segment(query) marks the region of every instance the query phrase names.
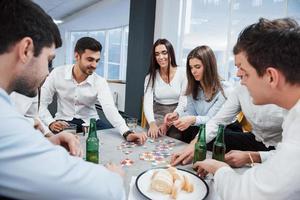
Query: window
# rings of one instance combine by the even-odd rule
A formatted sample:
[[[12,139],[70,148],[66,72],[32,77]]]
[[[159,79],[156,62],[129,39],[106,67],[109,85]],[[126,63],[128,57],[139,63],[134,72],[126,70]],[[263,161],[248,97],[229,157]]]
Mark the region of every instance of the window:
[[[186,66],[186,57],[191,50],[197,46],[202,45],[207,45],[212,48],[216,56],[220,75],[227,80],[236,80],[235,75],[236,69],[234,65],[234,58],[232,52],[233,46],[235,43],[238,35],[242,29],[251,24],[257,22],[260,17],[271,19],[286,17],[293,17],[300,23],[300,0],[251,0],[247,1],[241,0],[183,0],[183,16],[181,20],[181,26],[183,30],[179,30],[183,33],[180,40],[179,58],[182,66]]]
[[[118,80],[125,81],[126,79],[127,52],[128,40],[128,25],[123,27],[115,28],[114,29],[89,31],[82,31],[70,32],[70,39],[71,44],[69,49],[67,49],[67,54],[69,58],[68,61],[71,63],[75,63],[73,51],[76,43],[79,38],[87,36],[92,37],[99,41],[102,46],[102,50],[100,60],[97,66],[96,73],[108,80]]]

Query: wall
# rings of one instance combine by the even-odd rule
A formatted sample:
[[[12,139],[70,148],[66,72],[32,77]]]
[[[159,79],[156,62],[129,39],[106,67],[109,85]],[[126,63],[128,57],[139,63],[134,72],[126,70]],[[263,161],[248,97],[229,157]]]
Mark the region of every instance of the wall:
[[[125,96],[126,84],[114,83],[109,83],[109,86],[111,91],[115,101],[116,100],[115,93],[114,95],[115,91],[118,95],[117,100],[117,106],[118,110],[123,111],[124,113],[125,109]]]
[[[155,41],[160,38],[165,38],[171,42],[173,46],[175,51],[175,56],[176,54],[177,58],[180,52],[180,46],[179,37],[181,26],[181,20],[182,12],[181,10],[183,1],[181,0],[161,0],[156,2],[155,28],[154,33],[154,41]]]

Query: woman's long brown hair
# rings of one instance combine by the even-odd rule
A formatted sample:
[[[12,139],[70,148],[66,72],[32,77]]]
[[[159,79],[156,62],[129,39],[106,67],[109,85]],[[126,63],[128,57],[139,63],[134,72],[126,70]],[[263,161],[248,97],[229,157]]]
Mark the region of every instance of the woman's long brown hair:
[[[199,88],[203,90],[203,92],[205,92],[206,99],[204,100],[209,101],[211,101],[215,95],[219,90],[221,91],[224,97],[225,97],[218,73],[217,66],[217,64],[215,56],[211,48],[207,46],[199,46],[195,48],[188,54],[186,65],[186,71],[187,75],[188,83],[186,94],[186,95],[190,95],[192,94],[194,100],[197,100],[198,95],[199,91]],[[203,86],[201,86],[200,81],[196,81],[193,75],[192,75],[190,67],[189,62],[191,58],[195,58],[200,59],[202,63],[204,68],[203,73]]]

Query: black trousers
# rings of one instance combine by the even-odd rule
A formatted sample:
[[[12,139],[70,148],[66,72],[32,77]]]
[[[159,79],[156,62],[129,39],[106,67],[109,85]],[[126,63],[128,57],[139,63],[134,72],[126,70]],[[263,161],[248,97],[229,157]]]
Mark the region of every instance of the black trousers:
[[[99,118],[96,122],[96,124],[97,130],[101,130],[105,129],[114,128],[109,124],[108,124],[102,120],[100,119]],[[72,124],[76,124],[77,126],[77,132],[82,132],[82,124],[85,122],[81,119],[74,118],[70,121],[65,121]]]
[[[224,139],[226,147],[226,152],[229,152],[231,150],[253,151],[266,151],[275,150],[274,146],[267,147],[261,142],[256,141],[254,134],[250,132],[249,133],[245,133],[243,132],[241,127],[238,122],[233,123],[227,126],[226,127],[224,131]],[[199,130],[199,127],[195,126],[191,126],[186,130],[181,133],[176,139],[178,139],[184,142],[189,143],[197,134]],[[215,140],[214,138],[212,141],[207,144],[207,149],[212,152],[213,144]],[[172,126],[169,130],[170,132],[171,130]]]
[[[167,132],[167,136],[180,140],[186,143],[189,143],[194,139],[198,132],[199,131],[199,127],[195,126],[191,126],[187,129],[185,131],[181,131],[176,128],[176,127],[172,125],[168,130]]]

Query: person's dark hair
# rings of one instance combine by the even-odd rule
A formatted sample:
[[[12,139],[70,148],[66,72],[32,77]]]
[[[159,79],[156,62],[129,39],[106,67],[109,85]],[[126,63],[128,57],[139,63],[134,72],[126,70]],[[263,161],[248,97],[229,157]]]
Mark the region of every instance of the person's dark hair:
[[[290,84],[300,84],[300,66],[300,31],[298,23],[294,20],[290,18],[286,18],[273,20],[268,20],[261,17],[258,22],[247,27],[240,33],[236,44],[232,50],[235,55],[243,52],[247,58],[248,62],[255,68],[258,75],[262,77],[269,66],[277,69],[282,72],[286,79]]]
[[[207,46],[199,46],[195,48],[188,54],[187,59],[186,66],[186,70],[188,82],[186,93],[186,95],[192,95],[193,99],[197,100],[199,89],[203,90],[203,92],[205,92],[206,99],[204,100],[208,101],[212,100],[212,99],[218,91],[221,91],[225,98],[225,96],[223,90],[218,73],[217,66],[217,64],[215,56],[211,48]],[[193,77],[189,63],[189,61],[194,58],[199,59],[202,63],[204,68],[203,71],[203,87],[200,83],[200,81],[195,80],[194,75]]]
[[[54,43],[56,48],[60,47],[62,43],[61,37],[57,25],[53,21],[51,17],[47,14],[36,4],[29,0],[12,0],[6,1],[2,0],[4,1],[0,1],[0,54],[4,53],[9,52],[14,45],[25,37],[29,37],[33,40],[34,50],[34,56],[37,57],[41,52],[42,48],[47,47],[51,47]]]
[[[150,86],[150,82],[152,88],[154,87],[154,83],[156,76],[156,71],[157,69],[160,70],[160,67],[158,63],[157,62],[155,54],[155,48],[159,45],[163,45],[166,47],[168,54],[169,59],[168,64],[168,82],[170,82],[170,67],[177,67],[176,61],[175,54],[172,44],[166,39],[158,39],[153,45],[151,52],[151,57],[150,64],[148,72],[149,76],[149,78],[146,89],[147,88]]]
[[[102,45],[96,39],[89,37],[81,37],[77,42],[74,49],[74,52],[76,52],[80,55],[87,49],[94,51],[99,51],[100,53],[102,49]]]

